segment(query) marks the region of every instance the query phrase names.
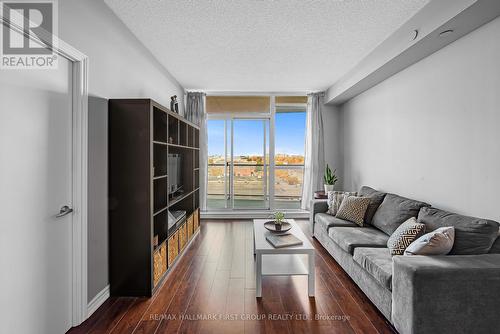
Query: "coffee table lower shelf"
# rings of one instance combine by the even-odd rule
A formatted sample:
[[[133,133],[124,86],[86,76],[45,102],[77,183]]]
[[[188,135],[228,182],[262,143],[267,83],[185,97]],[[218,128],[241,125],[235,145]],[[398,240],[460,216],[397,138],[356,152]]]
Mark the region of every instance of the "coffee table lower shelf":
[[[274,276],[297,275],[308,275],[307,260],[307,255],[299,254],[262,254],[262,276]]]

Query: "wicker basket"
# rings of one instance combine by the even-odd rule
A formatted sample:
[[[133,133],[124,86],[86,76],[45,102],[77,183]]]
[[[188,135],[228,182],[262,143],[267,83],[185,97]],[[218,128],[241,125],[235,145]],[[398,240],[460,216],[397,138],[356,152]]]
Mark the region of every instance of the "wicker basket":
[[[199,213],[199,209],[196,209],[193,216],[194,218],[193,217],[194,222],[193,223],[194,227],[194,231],[197,231],[200,226]]]
[[[168,266],[170,267],[173,263],[178,255],[179,251],[179,242],[178,238],[179,234],[177,230],[168,240]]]
[[[183,250],[187,243],[187,223],[185,222],[179,229],[179,250]]]
[[[192,238],[194,230],[193,221],[194,223],[194,215],[191,215],[187,220],[187,232],[188,240],[190,240]]]
[[[166,243],[162,243],[155,252],[153,258],[154,258],[153,263],[153,283],[155,287],[161,279],[162,277],[165,273],[167,269],[167,254]]]

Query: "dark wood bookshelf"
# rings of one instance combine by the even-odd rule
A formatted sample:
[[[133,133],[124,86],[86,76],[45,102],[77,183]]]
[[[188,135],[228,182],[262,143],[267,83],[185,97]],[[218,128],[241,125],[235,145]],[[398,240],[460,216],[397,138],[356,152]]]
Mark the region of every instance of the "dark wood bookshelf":
[[[199,127],[151,99],[110,99],[109,104],[109,215],[110,237],[110,290],[112,296],[152,296],[193,238],[199,230]],[[169,181],[168,160],[169,154],[177,154],[181,156],[181,165],[182,193],[169,194]],[[168,211],[186,210],[186,217],[178,221],[174,226],[168,227]]]

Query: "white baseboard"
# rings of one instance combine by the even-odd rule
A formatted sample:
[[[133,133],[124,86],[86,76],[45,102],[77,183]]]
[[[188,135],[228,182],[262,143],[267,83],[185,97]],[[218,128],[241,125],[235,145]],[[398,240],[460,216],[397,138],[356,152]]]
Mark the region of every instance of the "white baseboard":
[[[87,308],[87,318],[91,316],[110,296],[110,286],[108,285],[102,290],[88,303]]]

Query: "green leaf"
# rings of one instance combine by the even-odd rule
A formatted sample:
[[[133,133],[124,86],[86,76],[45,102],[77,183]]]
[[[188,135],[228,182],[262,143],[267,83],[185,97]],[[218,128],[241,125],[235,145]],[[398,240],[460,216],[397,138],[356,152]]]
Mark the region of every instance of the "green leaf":
[[[326,164],[324,176],[324,183],[327,185],[334,185],[338,180],[337,176],[336,175],[336,169],[333,171],[333,173],[328,164]]]

